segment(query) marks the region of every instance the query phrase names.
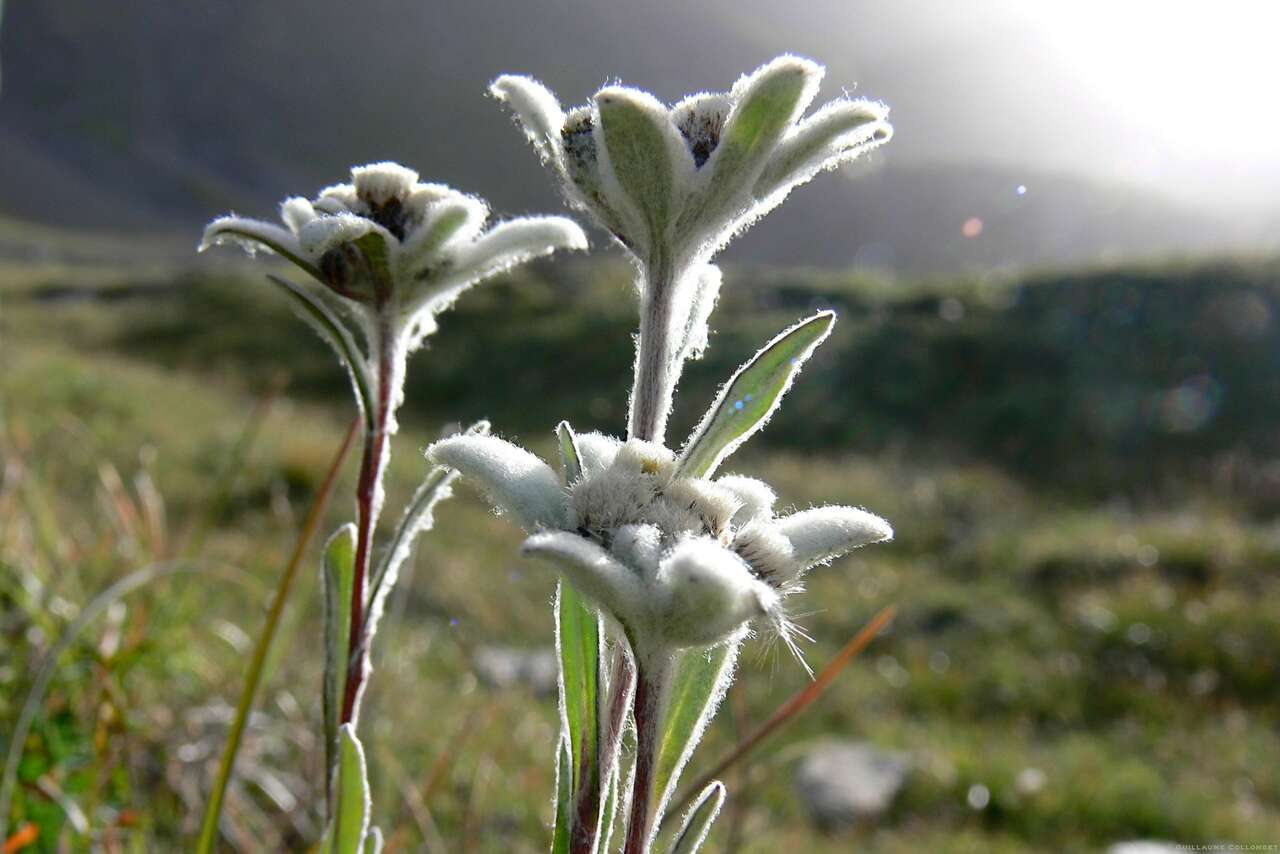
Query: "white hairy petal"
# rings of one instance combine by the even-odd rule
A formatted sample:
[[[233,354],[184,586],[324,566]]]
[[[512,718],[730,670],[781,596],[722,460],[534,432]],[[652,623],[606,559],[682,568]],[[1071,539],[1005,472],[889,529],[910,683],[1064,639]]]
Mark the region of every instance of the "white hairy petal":
[[[499,77],[490,85],[489,92],[494,98],[510,107],[528,138],[542,159],[561,169],[560,135],[564,120],[564,114],[556,97],[542,84],[528,77],[515,75],[504,75]]]
[[[660,501],[653,502],[649,509],[654,522],[670,533],[685,530],[692,530],[700,533],[706,531],[718,535],[725,531],[734,515],[741,505],[735,493],[711,481],[691,478],[677,478],[663,489]]]
[[[564,528],[566,520],[566,503],[558,475],[542,460],[514,444],[493,436],[459,435],[436,442],[427,451],[428,458],[437,463],[456,469],[467,479],[482,490],[499,511],[507,513],[526,530],[533,531],[542,528]]]
[[[253,219],[234,216],[223,216],[212,221],[205,228],[198,250],[203,252],[212,246],[230,244],[238,245],[251,255],[260,250],[280,253],[282,248],[287,252],[302,254],[302,249],[297,238],[288,230],[275,224]]]
[[[663,546],[663,531],[655,525],[647,524],[629,524],[616,529],[611,547],[612,553],[626,565],[641,571],[644,578],[652,578],[656,573],[661,557]]]
[[[791,56],[781,56],[738,80],[730,93],[732,108],[725,122],[720,142],[704,168],[709,174],[703,205],[703,215],[716,219],[734,215],[739,208],[749,203],[749,191],[766,165],[776,146],[814,97],[823,73],[822,67],[811,61]]]
[[[822,170],[835,167],[888,140],[892,131],[887,122],[888,108],[880,103],[864,100],[842,100],[829,103],[792,129],[779,144],[755,187],[754,192],[758,198],[765,199],[780,191],[787,191],[809,180]]]
[[[450,247],[474,240],[484,225],[489,213],[487,204],[481,199],[460,193],[451,193],[447,198],[434,200],[424,206],[417,225],[407,234],[403,242],[402,261],[407,271],[411,274],[432,263],[435,254],[446,251]]]
[[[835,559],[858,547],[891,539],[893,535],[892,528],[886,520],[862,509],[844,506],[824,506],[796,513],[776,520],[776,528],[790,540],[797,561],[805,568]]]
[[[454,257],[455,268],[447,275],[455,284],[486,277],[561,249],[584,251],[588,245],[586,235],[575,222],[564,217],[543,216],[518,218],[499,223],[478,239],[457,251]]]
[[[318,215],[310,201],[301,197],[292,197],[284,200],[280,206],[280,212],[281,218],[292,232],[296,235],[304,225],[316,219]]]
[[[352,182],[356,195],[368,204],[382,206],[394,198],[404,199],[416,184],[419,177],[418,172],[393,162],[380,162],[352,168],[351,172]]]
[[[317,259],[336,246],[356,240],[370,233],[379,233],[389,246],[397,244],[393,235],[373,221],[351,213],[341,213],[336,215],[322,216],[303,225],[299,231],[299,240],[305,252],[312,257]]]
[[[587,476],[598,473],[611,465],[623,443],[618,439],[593,430],[593,432],[578,434],[576,440],[583,474]]]
[[[758,479],[737,475],[727,475],[719,478],[714,482],[736,494],[741,505],[733,520],[736,525],[741,525],[752,519],[759,518],[768,519],[772,517],[773,507],[776,501],[776,492],[766,483]]]
[[[646,236],[649,247],[664,239],[678,211],[679,201],[695,172],[693,159],[681,135],[672,123],[667,108],[652,95],[636,89],[614,86],[600,90],[594,97],[596,125],[595,129],[602,187],[612,209],[627,213],[634,222],[627,235],[635,244]],[[634,225],[640,225],[644,231],[636,233]]]
[[[755,575],[775,588],[781,588],[797,577],[803,568],[796,558],[790,541],[776,525],[763,518],[758,518],[749,522],[736,533],[731,544],[732,549],[750,565]]]
[[[333,214],[345,212],[356,212],[364,207],[356,192],[355,187],[350,184],[336,184],[322,189],[314,203],[317,210]]]
[[[746,622],[775,609],[780,597],[771,587],[755,578],[747,564],[739,557],[709,537],[687,538],[678,544],[660,566],[658,578],[659,588],[655,619],[660,636],[671,646],[680,647],[714,644],[726,638]]]
[[[637,610],[642,608],[647,599],[644,585],[633,571],[615,559],[598,544],[575,534],[563,531],[549,531],[536,534],[525,540],[521,549],[523,554],[552,562],[577,591],[590,598],[624,623],[629,623]]]

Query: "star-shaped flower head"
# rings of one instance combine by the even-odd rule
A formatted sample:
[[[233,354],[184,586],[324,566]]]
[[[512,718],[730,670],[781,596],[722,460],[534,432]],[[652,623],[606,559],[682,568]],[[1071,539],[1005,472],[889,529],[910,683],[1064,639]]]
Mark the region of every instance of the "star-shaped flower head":
[[[655,443],[634,439],[624,442],[596,433],[575,435],[566,423],[560,426],[561,472],[514,444],[493,436],[456,436],[438,442],[427,451],[433,461],[457,470],[486,493],[493,505],[529,533],[522,551],[553,563],[569,582],[621,625],[637,657],[656,657],[684,648],[710,646],[740,635],[752,620],[763,619],[790,645],[791,628],[783,601],[798,590],[806,571],[863,545],[889,539],[893,532],[885,520],[856,507],[826,506],[777,517],[773,489],[759,480],[733,475],[712,479],[721,462],[768,419],[800,366],[830,330],[834,317],[826,312],[786,330],[732,378],[679,455]]]
[[[738,80],[728,93],[704,93],[690,96],[669,108],[645,91],[613,85],[599,90],[588,104],[565,113],[554,95],[543,85],[525,76],[501,76],[491,86],[491,94],[508,105],[545,163],[558,175],[571,202],[589,212],[645,265],[670,264],[679,270],[705,262],[733,236],[780,203],[792,188],[887,141],[892,133],[885,106],[875,101],[843,98],[828,103],[807,118],[800,119],[816,94],[824,68],[806,59],[783,55]]]
[[[571,204],[588,212],[632,254],[639,266],[641,311],[630,434],[660,442],[684,360],[699,353],[681,342],[706,340],[706,316],[717,298],[720,276],[708,262],[732,237],[779,204],[794,187],[887,141],[892,134],[884,104],[841,97],[802,119],[817,91],[824,69],[807,59],[783,55],[738,80],[728,93],[698,93],[669,108],[648,93],[618,85],[599,90],[588,104],[565,113],[553,93],[529,77],[503,76],[492,82],[491,94],[508,105],[542,159],[558,177]]]
[[[327,187],[315,199],[287,198],[280,206],[284,226],[236,216],[219,217],[206,227],[200,249],[227,242],[241,245],[248,251],[265,250],[285,257],[323,287],[302,288],[280,281],[299,302],[304,317],[313,322],[349,364],[358,389],[378,380],[366,375],[380,348],[389,347],[399,363],[436,328],[434,317],[451,306],[461,292],[484,279],[559,249],[586,249],[587,239],[578,224],[557,215],[510,219],[485,229],[489,211],[484,201],[441,184],[419,183],[417,172],[393,163],[378,163],[351,169],[351,183]],[[360,354],[352,331],[362,336],[368,355]]]

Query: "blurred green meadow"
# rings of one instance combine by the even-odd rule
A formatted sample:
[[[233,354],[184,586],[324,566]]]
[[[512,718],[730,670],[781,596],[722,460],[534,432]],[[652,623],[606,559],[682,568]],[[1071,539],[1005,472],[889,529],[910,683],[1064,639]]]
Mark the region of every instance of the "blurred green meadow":
[[[813,308],[835,307],[842,319],[773,422],[729,467],[774,483],[784,504],[864,504],[894,523],[897,539],[813,573],[801,604],[817,670],[882,607],[895,605],[897,618],[821,700],[726,776],[730,799],[708,850],[746,852],[1098,851],[1121,840],[1280,843],[1280,525],[1280,262],[1228,259],[991,279],[892,282],[844,273],[729,267],[707,358],[687,367],[671,435],[685,435],[725,377],[771,335]],[[45,252],[23,256],[8,229],[0,238],[0,391],[0,754],[46,654],[95,596],[131,571],[163,561],[199,558],[198,570],[157,580],[109,606],[60,657],[23,752],[9,833],[30,826],[31,850],[184,850],[194,837],[251,646],[299,526],[351,419],[344,374],[257,271],[227,256],[198,265],[161,252],[146,266],[128,262],[110,243],[43,236]],[[553,576],[517,558],[518,535],[463,485],[441,511],[394,595],[377,646],[364,726],[377,814],[391,851],[542,852],[549,838],[556,712],[554,695],[478,679],[474,656],[493,644],[531,650],[551,644]],[[412,366],[390,482],[393,507],[428,470],[420,450],[449,425],[489,417],[499,433],[547,453],[556,421],[616,433],[624,422],[634,310],[629,271],[619,263],[546,263],[467,294]],[[318,836],[320,604],[314,542],[288,608],[223,819],[227,850],[302,850]],[[812,824],[792,782],[797,757],[821,739],[854,739],[910,755],[908,782],[882,818],[832,833]],[[740,678],[690,768],[696,776],[807,681],[800,666],[759,640],[745,649]],[[355,461],[349,460],[321,531],[348,520]]]

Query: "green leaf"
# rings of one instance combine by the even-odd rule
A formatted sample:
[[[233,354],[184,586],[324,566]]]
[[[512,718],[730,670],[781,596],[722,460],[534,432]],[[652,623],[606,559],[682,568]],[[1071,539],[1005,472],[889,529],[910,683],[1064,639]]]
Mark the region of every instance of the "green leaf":
[[[715,780],[705,788],[687,814],[682,827],[670,847],[670,854],[695,854],[704,843],[711,828],[723,805],[726,795],[725,788],[721,782]]]
[[[665,710],[662,735],[655,766],[653,791],[657,794],[657,808],[654,819],[654,826],[660,825],[665,807],[679,779],[679,775],[715,711],[726,687],[735,664],[740,641],[734,640],[707,650],[691,649],[682,653],[674,669]]]
[[[331,346],[350,375],[367,431],[373,431],[373,400],[363,354],[345,323],[322,302],[302,288],[278,276],[269,273],[266,278],[283,289],[293,302],[301,317]]]
[[[570,850],[572,817],[574,812],[574,802],[572,788],[572,764],[568,739],[562,736],[557,753],[557,788],[554,831],[553,832],[552,854],[569,854]]]
[[[834,312],[824,311],[796,324],[779,334],[738,370],[722,388],[716,400],[687,442],[678,461],[678,477],[710,477],[722,461],[765,424],[776,408],[806,360],[830,333],[836,318]]]
[[[332,820],[320,848],[322,854],[360,854],[369,828],[370,800],[364,752],[351,724],[344,724],[339,731],[338,744],[338,764],[334,784],[335,800]]]
[[[560,581],[556,603],[557,633],[560,673],[560,702],[562,713],[562,725],[570,748],[571,792],[572,803],[576,805],[583,792],[600,792],[600,729],[598,713],[601,648],[600,620],[594,609],[568,583]],[[576,821],[578,813],[576,807],[571,814],[571,822]]]
[[[654,243],[664,233],[670,217],[675,173],[672,161],[672,141],[669,136],[678,133],[671,124],[662,105],[647,94],[624,89],[605,89],[596,96],[604,142],[614,174],[622,189],[643,215]]]
[[[556,431],[562,463],[562,477],[566,486],[571,484],[579,478],[582,473],[581,460],[574,432],[567,421],[563,421],[557,426]]]
[[[393,283],[393,276],[391,268],[391,254],[388,238],[377,230],[371,231],[352,241],[362,254],[367,264],[374,292],[379,297],[384,299],[390,294]]]
[[[325,736],[326,780],[330,780],[338,759],[338,730],[348,667],[351,609],[354,585],[354,556],[356,540],[356,527],[350,523],[338,528],[326,543],[323,562],[323,601],[325,661],[322,702]]]

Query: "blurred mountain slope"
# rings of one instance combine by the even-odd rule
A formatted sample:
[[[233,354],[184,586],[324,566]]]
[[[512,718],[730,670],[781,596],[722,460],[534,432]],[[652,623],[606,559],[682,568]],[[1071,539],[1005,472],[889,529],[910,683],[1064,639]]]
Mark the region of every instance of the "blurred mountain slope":
[[[613,71],[670,99],[695,86],[724,87],[736,73],[786,49],[821,50],[821,44],[783,32],[766,39],[758,20],[732,15],[723,2],[682,9],[671,3],[599,5],[557,0],[528,10],[490,3],[312,0],[176,4],[162,0],[20,0],[9,4],[0,43],[5,87],[0,100],[0,213],[79,228],[139,228],[185,233],[225,209],[267,216],[281,197],[340,180],[351,163],[395,158],[487,197],[506,215],[558,206],[550,181],[497,106],[483,96],[487,82],[503,70],[535,73],[570,102],[580,101]],[[920,93],[937,84],[916,69],[901,93],[868,84],[857,92],[893,102],[900,140],[853,170],[867,173],[857,181],[819,181],[734,248],[730,260],[838,267],[857,264],[910,275],[1090,262],[1117,257],[1259,246],[1278,230],[1256,218],[1230,219],[1176,205],[1153,191],[1026,165],[983,166],[970,140],[942,159],[948,143],[933,139]],[[876,63],[898,65],[890,47],[869,44],[866,33],[849,32],[850,50],[817,56],[830,64],[826,96],[857,79],[879,79]],[[965,240],[960,228],[972,216],[985,222],[981,237]],[[956,116],[957,104],[937,104],[939,115]]]

